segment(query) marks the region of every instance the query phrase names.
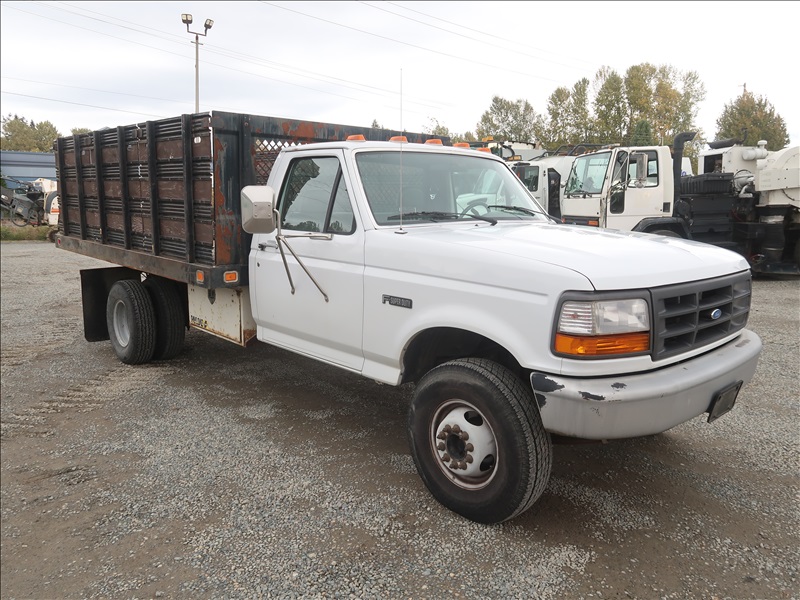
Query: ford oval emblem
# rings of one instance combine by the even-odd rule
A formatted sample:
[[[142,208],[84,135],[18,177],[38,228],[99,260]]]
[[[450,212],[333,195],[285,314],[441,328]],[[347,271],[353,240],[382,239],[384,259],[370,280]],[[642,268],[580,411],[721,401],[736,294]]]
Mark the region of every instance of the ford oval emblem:
[[[722,315],[722,310],[718,308],[713,310],[712,310],[709,315],[712,320],[716,320],[720,318]]]

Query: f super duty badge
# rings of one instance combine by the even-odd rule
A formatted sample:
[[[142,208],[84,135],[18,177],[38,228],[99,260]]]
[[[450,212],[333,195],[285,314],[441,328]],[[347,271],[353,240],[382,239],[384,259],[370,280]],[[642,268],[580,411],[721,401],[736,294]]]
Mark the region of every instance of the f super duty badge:
[[[412,309],[412,300],[410,299],[403,298],[384,294],[382,297],[382,303],[405,308]]]

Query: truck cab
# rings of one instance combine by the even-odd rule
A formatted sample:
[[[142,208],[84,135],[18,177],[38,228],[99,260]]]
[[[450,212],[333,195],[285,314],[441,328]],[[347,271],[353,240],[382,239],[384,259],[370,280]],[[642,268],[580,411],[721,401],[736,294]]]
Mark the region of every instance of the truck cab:
[[[666,233],[683,237],[683,224],[673,218],[674,180],[672,173],[672,156],[668,148],[652,146],[631,148],[617,147],[577,157],[573,163],[564,191],[562,202],[562,221],[566,223],[621,230]]]

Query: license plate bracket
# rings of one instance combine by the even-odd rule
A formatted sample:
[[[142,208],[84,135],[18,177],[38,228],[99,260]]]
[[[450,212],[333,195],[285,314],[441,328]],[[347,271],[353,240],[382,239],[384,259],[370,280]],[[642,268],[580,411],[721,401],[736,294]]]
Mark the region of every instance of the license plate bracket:
[[[739,392],[743,384],[743,381],[739,381],[716,393],[709,407],[709,414],[707,422],[710,423],[730,411],[733,407]]]

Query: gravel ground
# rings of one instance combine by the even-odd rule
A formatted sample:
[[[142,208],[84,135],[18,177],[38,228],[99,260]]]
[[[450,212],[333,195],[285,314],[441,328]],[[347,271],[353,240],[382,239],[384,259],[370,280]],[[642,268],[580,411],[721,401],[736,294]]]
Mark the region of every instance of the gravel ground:
[[[174,360],[134,368],[118,363],[108,342],[88,343],[83,339],[78,270],[104,264],[37,242],[2,243],[2,404],[2,555],[0,597],[13,598],[643,598],[770,599],[799,598],[800,532],[800,283],[756,280],[750,326],[763,338],[765,349],[754,381],[742,391],[733,411],[709,426],[702,417],[660,435],[605,444],[556,445],[552,481],[540,501],[520,518],[498,526],[477,525],[448,512],[431,497],[416,474],[404,434],[410,389],[385,386],[259,343],[245,350],[201,332],[190,332],[184,351]]]

